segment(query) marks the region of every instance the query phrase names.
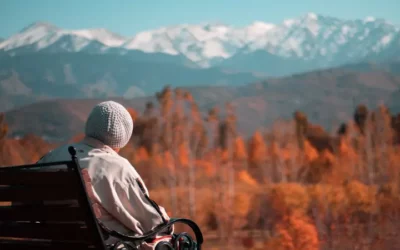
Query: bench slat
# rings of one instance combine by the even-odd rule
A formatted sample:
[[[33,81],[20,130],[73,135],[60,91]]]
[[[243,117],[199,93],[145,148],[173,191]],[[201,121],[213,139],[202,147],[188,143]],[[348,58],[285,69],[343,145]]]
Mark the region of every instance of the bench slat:
[[[12,168],[0,169],[0,250],[7,250],[39,250],[53,249],[62,250],[105,249],[101,233],[96,224],[96,220],[85,193],[81,175],[77,170],[80,166],[74,157],[71,162],[54,163],[48,164],[49,168],[37,165],[19,166]],[[60,165],[60,169],[50,168],[55,164]],[[70,150],[71,154],[74,155],[73,150]]]
[[[84,213],[80,207],[74,207],[66,205],[48,205],[43,206],[14,206],[0,207],[0,221],[8,221],[6,222],[15,221],[84,221],[85,217]]]
[[[25,186],[19,187],[15,186],[5,187],[0,187],[0,201],[28,202],[37,201],[50,200],[48,201],[61,200],[71,200],[78,199],[79,195],[79,186],[72,183],[67,186],[57,186],[35,187]]]
[[[64,185],[69,186],[73,183],[76,183],[76,174],[72,171],[48,171],[44,172],[40,171],[0,171],[0,185],[43,185],[62,186]]]
[[[23,238],[28,239],[56,240],[71,241],[91,242],[92,236],[88,229],[84,225],[80,224],[50,223],[12,223],[8,224],[0,224],[0,233],[1,237]]]

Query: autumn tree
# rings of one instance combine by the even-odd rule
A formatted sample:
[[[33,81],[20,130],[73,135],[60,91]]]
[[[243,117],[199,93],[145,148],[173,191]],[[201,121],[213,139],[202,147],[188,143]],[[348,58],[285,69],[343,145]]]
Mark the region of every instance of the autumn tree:
[[[296,133],[298,145],[300,149],[303,149],[304,147],[304,142],[308,126],[308,120],[307,116],[303,113],[299,111],[296,111],[294,114],[295,123],[296,129]]]
[[[237,136],[235,139],[234,143],[233,156],[233,161],[235,165],[235,169],[241,171],[239,170],[243,170],[247,171],[248,170],[247,165],[247,158],[248,160],[247,149],[246,144],[244,140],[241,136]]]
[[[265,243],[265,249],[290,250],[319,250],[319,243],[318,234],[314,225],[305,217],[288,216],[283,220],[277,224],[275,230],[277,235]]]
[[[250,139],[248,145],[248,152],[249,168],[249,172],[252,176],[256,177],[257,180],[261,182],[266,181],[269,177],[270,175],[266,172],[267,170],[265,167],[266,156],[267,150],[266,152],[267,147],[263,136],[261,132],[257,131],[256,131]]]
[[[399,114],[391,116],[391,126],[393,129],[394,137],[394,141],[396,144],[400,144],[400,112]]]
[[[176,191],[177,184],[175,163],[174,159],[174,155],[176,155],[176,145],[174,144],[173,125],[173,117],[174,95],[173,91],[170,86],[166,86],[161,92],[156,93],[156,97],[159,104],[160,114],[160,125],[161,129],[160,134],[160,143],[164,152],[164,161],[169,169],[169,184],[171,192],[171,197],[172,209],[175,213],[177,210],[177,189]]]
[[[362,104],[358,106],[357,107],[354,114],[354,120],[358,127],[362,135],[363,133],[364,135],[368,116],[369,114],[368,108],[364,105]]]
[[[338,129],[337,131],[337,135],[342,136],[346,135],[347,133],[347,129],[348,131],[347,125],[346,123],[342,123]]]
[[[8,126],[5,121],[5,117],[4,113],[0,113],[0,141],[4,139],[6,136],[8,132]]]

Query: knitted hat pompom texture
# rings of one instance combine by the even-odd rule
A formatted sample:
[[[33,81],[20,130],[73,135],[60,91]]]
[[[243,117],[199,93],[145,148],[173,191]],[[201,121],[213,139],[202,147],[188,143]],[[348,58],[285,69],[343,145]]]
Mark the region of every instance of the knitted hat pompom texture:
[[[106,145],[112,148],[122,148],[127,145],[132,135],[133,127],[133,121],[131,116],[127,109],[119,103],[112,101],[106,101],[96,105],[92,110],[86,122],[85,128],[85,132],[86,136],[96,139],[100,141]]]

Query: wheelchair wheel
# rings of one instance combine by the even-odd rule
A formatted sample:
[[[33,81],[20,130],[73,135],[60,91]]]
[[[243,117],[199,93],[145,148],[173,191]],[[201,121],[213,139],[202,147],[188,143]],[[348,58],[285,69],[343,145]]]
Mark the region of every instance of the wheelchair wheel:
[[[129,242],[119,241],[121,242],[117,242],[111,249],[112,250],[136,250],[138,249],[137,246],[134,245]]]
[[[171,243],[163,241],[160,242],[156,245],[155,250],[174,250],[174,248]]]
[[[186,233],[181,233],[176,236],[174,240],[174,249],[177,250],[194,250],[195,248],[195,244],[192,238]]]

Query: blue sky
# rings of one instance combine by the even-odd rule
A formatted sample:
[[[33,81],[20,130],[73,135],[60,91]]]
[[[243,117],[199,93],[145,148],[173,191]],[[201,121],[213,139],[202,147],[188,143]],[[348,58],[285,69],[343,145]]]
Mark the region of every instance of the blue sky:
[[[0,37],[7,37],[17,32],[28,25],[36,21],[44,21],[52,23],[60,27],[71,29],[90,28],[106,28],[125,36],[131,36],[138,32],[163,26],[185,23],[197,23],[211,21],[216,21],[237,26],[247,25],[257,20],[275,23],[279,23],[285,19],[299,16],[309,12],[349,19],[362,18],[369,16],[384,18],[396,24],[400,24],[400,16],[397,12],[400,8],[400,0],[276,0],[154,0],[0,0]]]

